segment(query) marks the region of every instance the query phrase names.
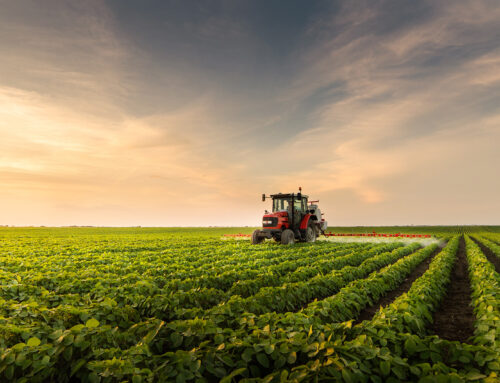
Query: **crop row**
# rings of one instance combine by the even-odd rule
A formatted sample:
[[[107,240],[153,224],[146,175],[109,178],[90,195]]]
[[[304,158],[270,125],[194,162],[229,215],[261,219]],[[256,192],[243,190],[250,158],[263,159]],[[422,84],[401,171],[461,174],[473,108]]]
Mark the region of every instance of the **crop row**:
[[[372,249],[358,252],[350,252],[342,257],[338,252],[337,257],[320,261],[311,266],[295,268],[291,267],[289,271],[281,270],[270,270],[253,278],[239,280],[235,282],[226,294],[220,294],[219,303],[229,301],[235,296],[249,300],[256,294],[266,294],[270,288],[287,284],[305,282],[316,276],[342,269],[347,266],[356,266],[367,259],[379,254],[401,247],[399,243],[380,245]],[[185,317],[193,317],[205,315],[202,311],[212,306],[210,298],[217,295],[218,291],[199,291],[188,290],[175,293],[170,295],[160,294],[144,298],[139,307],[143,316],[154,316],[166,320],[170,320],[181,315]],[[185,304],[188,299],[193,299],[199,308],[195,309],[195,304]],[[193,310],[184,310],[188,308],[193,308]]]
[[[178,333],[181,337],[188,335],[188,331],[181,334],[170,330],[166,332],[162,331],[171,324],[162,325],[162,322],[153,321],[142,331],[140,325],[136,326],[126,334],[117,333],[107,326],[101,326],[99,330],[76,327],[76,329],[68,330],[60,334],[47,334],[47,338],[43,338],[42,334],[38,334],[42,340],[40,347],[44,350],[62,350],[54,353],[55,358],[51,358],[51,365],[60,366],[62,357],[72,349],[71,353],[80,352],[83,345],[95,344],[102,351],[97,355],[92,355],[92,358],[99,359],[111,358],[119,356],[124,363],[134,364],[141,358],[145,361],[151,358],[142,346],[123,342],[128,338],[141,339],[141,337],[149,339],[151,349],[157,348],[159,344],[154,344],[154,339],[167,338],[171,346],[179,342]],[[413,245],[407,248],[399,249],[393,252],[381,254],[375,262],[367,262],[372,260],[368,260],[363,263],[366,272],[368,267],[375,268],[379,267],[381,263],[389,263],[409,253],[419,245]],[[105,361],[88,363],[86,368],[99,370],[103,365],[110,369],[109,363]],[[206,326],[206,321],[200,320],[193,320],[190,325],[195,325],[197,321],[201,331],[208,330],[210,326]],[[214,326],[215,336],[214,341],[220,345],[224,337],[221,333],[217,334],[218,328]],[[120,344],[124,347],[130,347],[129,351],[112,348]],[[29,347],[19,346],[21,352],[29,352]],[[124,368],[118,363],[115,367],[123,374]],[[47,341],[59,335],[55,342]],[[130,361],[131,353],[135,359],[134,363]],[[264,328],[263,332],[270,332]],[[192,331],[197,331],[193,326]],[[15,369],[13,374],[18,374]],[[224,332],[230,329],[223,329]]]
[[[303,335],[304,329],[309,329],[306,338],[310,338],[314,334],[318,336],[318,331],[324,330],[325,325],[355,317],[357,311],[370,302],[370,298],[353,303],[346,307],[347,302],[358,294],[364,294],[360,286],[365,286],[373,298],[377,297],[383,290],[403,279],[421,262],[437,248],[435,244],[400,259],[394,263],[370,274],[368,278],[355,280],[340,290],[337,294],[323,300],[314,302],[301,312],[281,314],[277,313],[269,313],[257,318],[251,315],[242,315],[243,326],[234,331],[228,333],[226,329],[216,334],[210,340],[206,339],[203,343],[204,354],[201,364],[208,367],[212,360],[224,360],[225,364],[237,368],[247,366],[252,369],[252,374],[261,373],[261,369],[267,367],[273,369],[279,368],[286,364],[293,364],[298,357],[306,356],[313,350],[307,347],[305,352],[302,347],[292,347],[290,340],[290,334]],[[212,366],[213,371],[222,371],[224,364]],[[293,335],[294,341],[298,341],[303,338]]]
[[[392,320],[381,327],[376,318],[352,329],[350,322],[337,325],[323,324],[327,320],[310,311],[307,315],[288,314],[288,323],[276,321],[277,327],[270,325],[228,333],[227,329],[212,328],[215,345],[204,344],[190,351],[168,351],[161,355],[148,357],[139,351],[132,358],[128,352],[114,355],[125,365],[143,366],[141,370],[130,371],[127,375],[121,365],[113,364],[111,359],[90,362],[86,367],[90,371],[108,374],[118,379],[135,374],[136,378],[157,376],[170,377],[179,376],[184,380],[198,377],[263,376],[270,372],[267,378],[279,381],[308,380],[320,376],[351,381],[362,380],[369,374],[385,377],[384,381],[415,379],[426,377],[430,379],[469,379],[486,378],[485,371],[493,380],[498,368],[495,359],[496,355],[489,349],[443,341],[434,337],[420,337],[416,335],[401,333],[400,324],[405,324],[407,308],[416,317],[421,305],[435,306],[435,300],[419,301],[422,286],[430,283],[434,291],[438,292],[438,299],[445,293],[441,286],[446,283],[456,254],[457,244],[456,239],[435,258],[426,274],[419,279],[410,291],[385,309]],[[400,267],[403,271],[410,264],[416,264],[431,253],[432,249],[425,249],[402,259],[368,278],[387,277]],[[375,297],[379,287],[374,282],[369,289]],[[337,295],[344,293],[346,299],[349,295],[348,286]],[[407,324],[409,330],[414,328],[411,319]],[[163,337],[161,328],[154,336]],[[296,315],[296,320],[291,322],[289,317]]]
[[[180,288],[187,289],[202,287],[227,289],[238,280],[251,278],[263,272],[258,269],[265,269],[289,271],[291,267],[306,265],[318,260],[328,258],[337,253],[345,253],[355,250],[351,244],[340,246],[330,246],[324,255],[320,253],[308,254],[289,253],[277,256],[272,252],[265,254],[266,258],[253,260],[253,268],[247,264],[242,266],[232,266],[229,271],[220,270],[215,274],[209,272],[196,278],[193,272],[189,277],[182,280],[165,271],[163,278],[156,278],[136,272],[132,272],[121,267],[120,262],[108,263],[108,259],[100,259],[95,266],[102,273],[101,269],[112,268],[116,270],[120,270],[120,274],[99,274],[96,269],[91,268],[83,271],[76,269],[61,276],[53,276],[43,268],[32,268],[38,272],[33,275],[23,273],[19,266],[15,272],[2,270],[0,278],[7,282],[3,286],[9,285],[15,275],[22,275],[22,279],[16,285],[22,284],[29,289],[29,296],[46,294],[44,290],[53,291],[53,295],[62,299],[66,294],[87,292],[91,298],[103,295],[109,297],[138,293],[148,295],[159,293],[163,294],[167,291],[176,290]],[[26,260],[23,264],[23,268],[32,267]],[[33,291],[40,285],[40,294]]]
[[[242,334],[249,334],[245,338],[235,339],[234,334],[218,337],[219,346],[214,345],[204,352],[201,365],[208,370],[196,371],[199,375],[209,374],[238,373],[244,376],[260,376],[267,371],[274,371],[268,377],[286,381],[301,378],[308,381],[321,374],[325,377],[355,381],[371,373],[385,378],[398,380],[417,379],[427,375],[431,379],[448,378],[453,379],[486,377],[479,370],[489,373],[492,379],[500,369],[495,360],[497,354],[488,349],[448,342],[432,337],[425,337],[425,329],[432,319],[431,314],[444,294],[458,246],[458,238],[455,238],[432,262],[427,272],[415,282],[410,291],[382,310],[373,320],[352,328],[350,321],[337,326],[319,324],[317,312],[280,323],[277,327],[249,328]],[[177,373],[180,369],[171,369],[173,363],[163,369],[162,374]],[[169,356],[178,365],[181,358],[178,352],[174,354],[166,354],[161,357]],[[189,362],[185,369],[180,371],[190,377],[197,374],[191,370]],[[296,366],[289,377],[290,367],[280,371],[285,366]],[[377,285],[371,284],[372,293],[376,295]],[[420,254],[413,256],[420,261],[424,257]],[[202,352],[197,350],[199,358]],[[464,364],[470,365],[464,370]],[[344,298],[349,296],[347,290]],[[225,338],[230,344],[224,343]],[[379,277],[384,274],[381,270]]]
[[[44,269],[32,268],[36,271],[33,276],[24,272],[24,268],[31,267],[27,259],[23,259],[21,266],[14,272],[9,272],[0,269],[0,279],[5,281],[0,287],[0,297],[7,299],[16,299],[22,301],[28,298],[39,298],[44,296],[45,304],[52,305],[74,302],[75,298],[80,298],[81,294],[64,293],[60,291],[49,291],[44,287],[30,283],[31,279],[36,278],[45,279]],[[90,276],[81,270],[78,274],[76,271],[66,279],[64,284],[69,290],[73,289],[81,293],[79,286],[83,283],[92,286],[93,295],[83,296],[90,301],[94,297],[98,298],[102,296],[111,297],[121,294],[127,296],[134,293],[151,294],[159,290],[158,285],[146,277],[139,274],[134,274],[132,279],[136,280],[142,277],[139,281],[132,283],[127,278],[128,274],[116,276],[116,280],[120,281],[121,285],[113,291],[107,283],[100,276],[94,269]],[[209,279],[203,277],[199,279],[191,278],[182,282],[188,289],[199,287],[223,287],[240,279],[251,277],[259,273],[243,269],[219,274]],[[322,257],[304,256],[302,260],[296,252],[292,257],[300,266],[302,262],[309,263]],[[168,276],[169,283],[164,288],[162,292],[170,292],[169,290],[176,290],[175,285],[177,281]],[[344,250],[340,249],[327,252],[327,258],[337,254],[345,254],[349,251],[350,247]],[[278,264],[284,259],[278,258],[275,272],[281,267],[288,271],[285,266]],[[65,290],[63,285],[59,290]],[[100,259],[98,264],[104,262]],[[204,282],[211,282],[212,285]],[[120,265],[115,265],[118,269]]]
[[[152,316],[157,313],[145,312],[139,313],[136,309],[138,304],[119,306],[113,299],[108,298],[95,302],[89,302],[79,301],[80,305],[70,304],[59,304],[56,308],[48,309],[35,302],[20,303],[12,300],[3,302],[1,312],[6,317],[20,318],[21,323],[25,324],[40,320],[52,326],[54,321],[58,327],[70,327],[90,317],[95,317],[106,322],[124,327],[128,327],[133,323],[137,322],[141,317]],[[182,314],[190,304],[200,306],[200,301],[207,308],[228,299],[230,295],[215,289],[202,289],[185,292],[175,292],[166,297],[154,297],[153,302],[160,302],[163,306],[167,300],[169,307],[162,306],[162,312],[160,316],[170,319]],[[377,246],[375,250],[334,258],[329,264],[325,264],[312,268],[315,274],[333,268],[341,268],[347,265],[355,265],[366,259],[384,250],[398,248],[399,244]],[[291,273],[286,275],[287,280],[300,280],[299,276],[305,279],[312,273],[305,272],[306,268],[298,273]],[[14,326],[19,321],[15,320],[9,324]],[[128,297],[128,301],[132,301],[132,297]],[[148,298],[141,297],[142,301]],[[275,278],[280,281],[279,277]]]
[[[427,272],[414,283],[407,294],[403,294],[391,304],[380,310],[371,321],[366,321],[352,328],[350,321],[333,328],[331,334],[344,334],[342,342],[336,343],[328,340],[323,346],[320,353],[308,354],[309,361],[290,370],[277,371],[268,376],[269,380],[294,381],[318,379],[333,379],[349,381],[363,380],[367,373],[377,376],[375,381],[385,381],[418,380],[424,382],[477,380],[482,378],[486,382],[495,382],[500,371],[498,360],[498,351],[490,348],[445,341],[434,336],[426,336],[426,328],[432,320],[432,313],[437,307],[445,292],[458,246],[458,239],[456,236],[443,251],[434,258]]]
[[[481,243],[492,251],[496,256],[500,258],[500,245],[492,240],[484,236],[480,237],[478,239]]]
[[[256,320],[254,325],[248,316],[246,320],[247,327],[228,334],[223,333],[210,344],[205,344],[205,350],[198,351],[202,358],[201,365],[208,369],[200,371],[200,375],[229,373],[228,366],[236,370],[248,366],[243,376],[262,376],[267,371],[278,370],[287,365],[296,365],[320,354],[333,355],[335,351],[344,349],[339,344],[345,337],[332,323],[355,317],[356,312],[373,301],[359,288],[364,285],[369,296],[374,300],[385,289],[403,279],[415,267],[435,250],[435,244],[403,258],[395,263],[375,272],[365,279],[352,282],[332,297],[314,303],[300,313],[274,314],[266,314],[267,326],[264,320]],[[352,311],[344,314],[338,312],[350,298],[358,302],[349,305]],[[178,363],[179,354],[165,355],[161,357],[169,356]],[[348,322],[345,328],[350,328],[352,322]],[[168,373],[168,370],[161,373]]]
[[[477,244],[472,241],[469,237],[465,237],[466,248],[469,265],[469,273],[471,281],[473,305],[476,317],[475,326],[475,343],[495,348],[500,353],[500,276],[495,270],[493,266],[487,259]]]
[[[95,317],[101,321],[127,328],[132,324],[140,321],[140,317],[137,311],[129,305],[119,306],[111,299],[107,298],[102,301],[79,306],[61,304],[54,308],[48,309],[35,303],[11,304],[4,302],[3,309],[4,315],[20,319],[4,325],[5,339],[15,342],[19,337],[19,333],[31,331],[36,331],[40,335],[50,333],[51,328],[67,328],[77,324],[91,317]],[[321,289],[325,294],[345,282],[342,276],[343,271],[338,271],[324,276],[318,276],[306,282],[298,282],[274,288],[265,288],[262,292],[247,298],[233,297],[225,304],[206,311],[198,311],[205,317],[219,317],[221,311],[225,313],[226,319],[237,320],[239,314],[245,311],[257,312],[259,305],[261,312],[272,311],[281,311],[285,309],[283,303],[291,304],[292,302],[296,304],[310,300],[315,296],[311,294],[302,296],[300,301],[294,292],[297,287],[306,292],[309,281],[316,292]],[[340,267],[351,264],[356,265],[365,260],[363,269],[351,268],[350,278],[377,266],[381,259],[385,262],[389,259],[401,256],[410,252],[419,245],[414,244],[408,247],[394,250],[394,254],[389,252],[370,260],[373,254],[368,252],[354,254],[338,258],[337,266]],[[268,294],[269,289],[280,293],[284,300],[270,300]],[[182,324],[191,322],[188,321],[177,321]],[[391,245],[391,249],[399,245]],[[194,309],[190,311],[199,312]]]
[[[485,238],[499,245],[500,245],[500,234],[498,233],[492,234],[494,233],[481,233],[480,236],[481,238]]]
[[[250,252],[243,245],[240,253],[237,248],[230,257],[227,250],[223,251],[216,248],[211,249],[212,255],[208,249],[199,249],[199,260],[193,260],[186,256],[181,257],[176,254],[152,254],[140,252],[122,252],[118,258],[114,253],[95,254],[91,253],[82,255],[75,260],[73,254],[54,254],[41,260],[33,257],[26,257],[21,264],[19,256],[0,256],[0,261],[4,267],[2,269],[8,278],[9,273],[25,272],[25,283],[42,286],[51,290],[58,289],[59,293],[64,293],[67,288],[73,287],[78,293],[82,293],[93,286],[91,282],[96,280],[107,287],[117,286],[121,283],[134,283],[142,277],[156,282],[155,277],[169,275],[169,280],[180,278],[188,278],[215,273],[220,274],[226,269],[239,269],[244,270],[257,267],[263,267],[283,261],[298,259],[297,252],[287,251],[280,253],[275,249],[262,250]],[[352,245],[332,245],[324,248],[326,254],[341,248],[355,247]],[[316,249],[315,254],[321,253],[321,246]],[[33,269],[40,273],[32,273]]]
[[[315,300],[298,312],[277,313],[273,312],[257,316],[251,313],[241,315],[239,332],[252,332],[257,328],[262,329],[270,325],[272,329],[282,327],[289,328],[297,324],[301,327],[308,325],[316,325],[320,323],[334,323],[356,318],[359,313],[367,304],[371,304],[386,292],[391,290],[404,280],[416,266],[436,250],[438,246],[434,244],[402,258],[394,263],[373,272],[363,279],[356,279],[340,289],[338,293],[321,300]]]
[[[457,236],[448,243],[448,244],[435,258],[425,273],[413,283],[411,287],[407,293],[402,295],[392,303],[377,313],[371,321],[373,326],[377,328],[385,328],[388,326],[394,327],[399,332],[403,333],[410,332],[421,336],[426,335],[426,326],[433,321],[432,314],[438,307],[447,289],[450,279],[451,270],[455,262],[459,241]]]
[[[308,266],[317,262],[328,261],[333,258],[355,253],[374,248],[374,245],[364,246],[349,245],[336,245],[331,248],[327,247],[328,251],[320,252],[310,249],[303,252],[291,252],[287,264],[280,260],[273,266],[260,265],[256,270],[250,270],[247,268],[234,266],[229,270],[222,272],[215,271],[212,275],[208,275],[204,274],[196,279],[191,277],[182,279],[175,278],[163,287],[166,289],[173,290],[182,290],[186,291],[197,287],[218,288],[224,290],[235,288],[236,283],[256,278],[260,275],[267,273],[273,273],[281,275],[301,267]]]
[[[499,372],[497,334],[491,335],[497,315],[498,291],[494,290],[485,256],[467,240],[473,301],[477,317],[475,345],[450,342],[428,334],[429,317],[442,300],[456,256],[458,237],[454,237],[432,261],[427,272],[414,282],[407,294],[403,294],[371,319],[353,327],[353,321],[362,309],[402,282],[417,265],[436,251],[436,244],[417,250],[418,245],[395,249],[381,246],[327,246],[327,243],[282,248],[268,243],[254,251],[243,243],[199,241],[187,238],[174,244],[161,241],[151,246],[154,253],[172,247],[166,257],[149,254],[148,245],[138,241],[129,246],[126,254],[114,250],[115,262],[103,252],[93,261],[80,252],[75,264],[89,266],[86,277],[101,284],[90,288],[85,294],[58,294],[59,281],[54,290],[26,283],[36,272],[29,263],[33,255],[20,259],[9,258],[9,272],[0,268],[0,380],[29,382],[81,380],[83,382],[148,381],[242,381],[297,382],[297,381],[330,380],[330,381],[374,382],[414,381],[448,381],[448,382],[484,379],[485,382],[496,382]],[[207,280],[202,274],[191,279],[170,279],[186,265],[185,270],[195,270],[200,252],[195,247],[203,247],[203,258],[217,262],[219,256],[227,252],[228,262],[220,270],[238,269],[237,255],[243,252],[240,276],[247,278],[231,283],[213,277],[214,286],[198,288],[197,280]],[[138,270],[155,267],[155,270],[144,274],[143,285],[136,285],[133,276]],[[71,256],[51,253],[69,272]],[[272,274],[265,271],[275,267],[270,263],[261,270],[256,264],[280,259]],[[138,267],[116,270],[135,254],[139,259],[130,259]],[[150,299],[152,306],[143,305],[151,291],[164,293]],[[169,268],[161,261],[176,262],[172,256],[175,253],[180,263]],[[218,272],[214,276],[229,275],[233,270]],[[122,278],[123,285],[113,284],[113,278]],[[27,253],[35,241],[21,251]],[[60,246],[71,254],[71,246]],[[71,292],[71,281],[63,281]],[[95,248],[104,248],[104,239]],[[248,259],[258,254],[258,262]],[[144,249],[134,252],[133,247]]]
[[[247,298],[234,296],[226,303],[200,313],[205,324],[225,329],[238,327],[242,316],[245,312],[257,315],[272,312],[286,312],[299,310],[314,299],[320,299],[334,294],[351,281],[365,277],[372,272],[397,260],[415,251],[420,245],[415,243],[407,246],[366,259],[356,267],[348,266],[325,275],[319,275],[306,281],[286,284],[282,286],[262,288],[257,294]],[[198,319],[175,321],[168,323],[162,331],[165,339],[169,339],[172,334],[179,334],[184,340],[179,344],[175,341],[164,342],[158,345],[159,348],[175,349],[181,345],[185,347],[191,347],[205,340],[206,335],[192,330],[200,323]],[[183,334],[193,334],[184,338]],[[359,255],[360,259],[364,257],[363,253]]]

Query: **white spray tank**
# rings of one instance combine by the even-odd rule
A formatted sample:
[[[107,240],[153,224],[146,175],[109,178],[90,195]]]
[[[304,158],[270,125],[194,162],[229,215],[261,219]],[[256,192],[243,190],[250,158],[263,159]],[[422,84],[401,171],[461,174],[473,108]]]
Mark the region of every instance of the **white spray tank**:
[[[311,203],[308,208],[310,214],[312,214],[315,218],[316,216],[317,221],[319,224],[320,229],[323,233],[327,228],[328,224],[326,220],[322,218],[322,214],[317,204]],[[320,202],[318,201],[312,201],[315,202]]]

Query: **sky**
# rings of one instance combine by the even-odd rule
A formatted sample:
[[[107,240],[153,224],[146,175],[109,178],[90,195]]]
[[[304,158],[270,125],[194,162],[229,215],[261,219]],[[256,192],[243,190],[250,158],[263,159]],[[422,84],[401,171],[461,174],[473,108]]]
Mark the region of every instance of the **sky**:
[[[205,226],[260,225],[263,212],[271,203],[261,201],[261,193],[294,192],[301,186],[304,193],[317,200],[329,223],[336,226],[371,225],[500,224],[500,1],[438,1],[395,0],[391,1],[194,1],[128,1],[0,0],[0,225]]]

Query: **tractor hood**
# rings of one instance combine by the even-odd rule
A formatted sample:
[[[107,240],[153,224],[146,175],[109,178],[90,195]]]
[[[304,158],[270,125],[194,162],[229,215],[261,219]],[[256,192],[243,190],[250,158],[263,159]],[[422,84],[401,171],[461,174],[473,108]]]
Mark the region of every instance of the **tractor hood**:
[[[264,214],[262,221],[263,225],[263,228],[268,229],[274,229],[278,230],[284,227],[288,227],[288,213],[285,211],[280,211],[278,212],[268,213]]]

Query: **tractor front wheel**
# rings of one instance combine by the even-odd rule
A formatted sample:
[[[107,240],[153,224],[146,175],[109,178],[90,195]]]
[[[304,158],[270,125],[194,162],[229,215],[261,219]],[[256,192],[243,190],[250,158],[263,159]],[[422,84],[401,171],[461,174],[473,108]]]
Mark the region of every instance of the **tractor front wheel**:
[[[292,244],[295,242],[295,236],[292,230],[288,229],[286,229],[282,232],[281,237],[281,244],[285,245]]]
[[[260,236],[260,230],[256,229],[252,234],[251,241],[251,243],[255,245],[255,244],[259,244],[263,242],[264,238],[265,237]]]

